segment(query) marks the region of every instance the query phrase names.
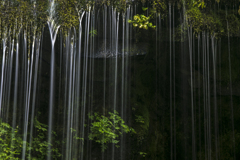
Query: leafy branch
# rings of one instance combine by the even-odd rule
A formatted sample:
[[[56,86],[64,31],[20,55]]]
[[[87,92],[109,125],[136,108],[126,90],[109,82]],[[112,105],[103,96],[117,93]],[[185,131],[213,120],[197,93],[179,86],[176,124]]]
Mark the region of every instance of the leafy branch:
[[[117,148],[121,146],[117,145],[119,141],[119,137],[124,133],[135,133],[134,129],[130,127],[128,127],[120,116],[119,116],[117,111],[114,111],[114,113],[109,112],[108,114],[110,114],[108,116],[100,115],[97,113],[92,114],[94,115],[89,114],[89,119],[93,121],[91,124],[90,130],[91,132],[89,135],[89,139],[101,144],[101,149],[103,153],[106,148],[107,150],[107,146],[105,144],[111,143],[115,144],[115,145]]]
[[[142,28],[147,30],[149,28],[147,27],[152,28],[153,28],[153,29],[157,27],[148,21],[151,19],[152,15],[152,14],[148,17],[144,16],[146,15],[141,14],[141,15],[138,14],[134,16],[133,20],[128,20],[128,23],[132,23],[134,27],[137,27]],[[146,8],[142,7],[143,12],[144,11],[148,10],[148,8]]]

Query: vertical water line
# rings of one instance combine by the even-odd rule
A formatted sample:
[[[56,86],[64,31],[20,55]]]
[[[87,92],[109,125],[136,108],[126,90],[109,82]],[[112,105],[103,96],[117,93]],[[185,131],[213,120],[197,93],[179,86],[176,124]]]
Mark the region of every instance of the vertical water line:
[[[51,57],[50,76],[50,90],[49,109],[49,117],[48,135],[48,149],[47,160],[49,160],[52,158],[51,155],[51,148],[52,138],[53,118],[52,118],[54,106],[54,98],[55,74],[55,48],[54,50],[58,30],[60,26],[56,24],[55,19],[56,14],[55,9],[56,5],[54,0],[49,0],[49,7],[50,5],[48,12],[49,12],[49,16],[47,22],[49,28],[51,41]]]
[[[9,72],[10,66],[9,62],[11,51],[11,47],[12,49],[11,44],[12,40],[11,39],[11,29],[9,29],[8,38],[8,43],[7,41],[6,45],[8,49],[6,49],[5,68],[3,78],[4,76],[4,83],[2,97],[2,105],[4,108],[2,110],[3,114],[2,114],[3,116],[1,117],[3,121],[4,120],[7,123],[9,107],[4,107],[7,106],[8,92],[9,92],[8,88],[9,84],[9,75],[10,77]]]
[[[124,120],[125,122],[129,121],[128,114],[128,110],[127,112],[128,107],[126,106],[131,106],[127,103],[131,102],[129,100],[130,95],[129,93],[130,89],[128,88],[131,88],[127,85],[129,85],[129,54],[130,49],[129,51],[129,26],[132,25],[128,23],[128,22],[130,15],[131,6],[129,5],[127,8],[126,19],[125,21],[126,25],[125,23],[126,28],[125,35],[126,33],[125,40],[126,46],[123,47],[127,49],[124,50],[125,58],[125,62],[126,60],[125,65],[125,76],[124,74],[125,78],[124,77],[125,81],[124,92],[125,107],[123,113],[124,116],[125,114]],[[126,143],[124,149],[128,150]],[[124,159],[126,159],[126,153],[123,158]],[[126,137],[125,139],[125,144],[126,142]]]
[[[201,93],[200,86],[200,82],[201,80],[199,75],[198,78],[198,88],[199,86],[198,93],[198,102],[199,100],[198,105],[198,111],[200,115],[201,113],[201,104],[200,97]],[[200,44],[201,40],[200,33],[198,35],[198,69],[200,72],[200,47],[201,49]],[[199,130],[199,150],[200,150],[199,152],[201,153],[201,147],[202,149],[201,144],[201,117],[199,114],[199,120],[198,124]],[[202,159],[201,156],[202,158],[202,153],[201,155],[200,153],[200,159]]]
[[[92,98],[91,90],[92,82],[93,82],[92,75],[92,62],[94,58],[94,55],[92,51],[92,47],[93,43],[92,44],[94,33],[92,33],[94,29],[93,26],[93,18],[94,14],[92,9],[91,13],[89,25],[90,32],[89,33],[90,37],[89,35],[89,55],[87,61],[89,61],[88,66],[88,73],[87,78],[88,76],[88,82],[86,88],[87,92],[86,90],[88,96],[86,98],[86,104],[87,111],[85,112],[92,114],[91,98]],[[92,144],[90,140],[89,141],[88,139],[86,144],[87,146],[86,151],[87,149],[85,159],[91,159],[91,144]],[[87,118],[87,126],[91,126],[92,121],[91,120],[88,116]],[[90,127],[88,127],[85,132],[87,136],[90,132]]]
[[[62,31],[61,29],[59,35],[60,47],[59,52],[60,56],[59,61],[60,61],[59,66],[59,79],[58,94],[58,104],[59,106],[62,105],[63,101],[62,100],[62,76],[63,60],[63,49],[62,51],[63,45],[63,38]],[[58,118],[56,119],[60,120],[60,124],[61,123],[62,117],[60,119],[61,114],[60,112],[62,111],[58,110]]]
[[[192,158],[193,160],[196,159],[195,142],[195,131],[194,120],[195,122],[194,113],[194,104],[193,100],[194,102],[193,95],[194,94],[193,91],[193,63],[193,35],[192,26],[190,27],[188,27],[189,44],[189,52],[190,64],[190,68],[191,84],[191,110],[192,126]]]
[[[92,56],[94,56],[92,52],[92,42],[94,34],[93,32],[92,34],[94,28],[93,28],[92,24],[93,18],[93,10],[89,12],[91,12],[91,13],[89,25],[90,32],[89,33],[89,54],[87,61],[89,61],[88,67],[89,65],[88,72],[88,76],[87,76],[89,80],[88,79],[88,83],[86,87],[86,88],[88,95],[86,100],[87,108],[87,113],[88,113],[92,114],[91,97],[92,96],[91,93],[92,78],[92,61],[94,57]],[[87,140],[87,147],[86,158],[84,159],[91,159],[91,141],[89,140]],[[87,125],[90,126],[91,122],[91,120],[88,116]],[[88,127],[86,131],[87,136],[88,135],[90,131],[90,127]]]
[[[12,73],[13,57],[14,49],[15,39],[14,37],[15,33],[15,29],[14,27],[13,34],[12,33],[13,37],[12,42],[10,46],[12,47],[10,48],[9,46],[9,49],[11,49],[10,53],[9,51],[10,55],[9,69],[8,73],[9,75],[8,78],[9,76],[8,83],[8,87],[7,89],[8,93],[6,101],[7,101],[6,104],[6,106],[10,106],[10,97],[11,89]],[[7,114],[6,118],[6,122],[8,122],[8,116],[10,107],[7,107],[7,111],[6,115]]]
[[[222,84],[221,86],[222,79],[221,78],[222,76],[221,71],[221,67],[219,67],[218,78],[219,81],[218,86],[218,90],[219,94],[218,96],[220,100],[221,98],[222,92],[221,88]],[[221,64],[221,55],[222,57],[221,52],[221,39],[220,37],[219,42],[218,48],[219,54],[218,52],[219,56],[218,63]],[[217,104],[219,104],[219,118],[220,116],[219,120],[221,117],[220,117],[222,114],[222,108],[221,101]],[[222,128],[221,125],[222,127],[222,122],[220,122],[219,127],[219,132],[223,133],[222,132]],[[219,148],[221,148],[221,146],[222,142],[220,138],[219,139]],[[221,157],[221,153],[220,151],[218,156]]]
[[[104,73],[103,78],[104,76],[103,84],[104,82],[103,91],[103,115],[105,115],[106,103],[106,65],[107,49],[107,7],[108,6],[104,5],[104,10],[103,14],[104,13],[103,23],[104,27],[103,25],[104,31],[104,65],[103,69],[105,71],[103,71]]]
[[[68,93],[69,87],[68,89],[69,77],[69,68],[70,66],[69,61],[69,57],[70,35],[65,33],[64,36],[65,45],[63,45],[64,47],[64,51],[63,55],[66,57],[64,57],[65,63],[65,69],[64,73],[66,78],[65,80],[64,93],[64,109],[63,126],[63,139],[66,138],[67,140],[66,134],[67,136],[66,130],[67,132],[67,115],[68,99]],[[66,158],[67,154],[67,149],[65,152],[65,156],[63,154],[62,158],[65,157],[64,160]],[[62,145],[62,150],[65,150],[64,145]],[[67,147],[67,142],[66,145]]]
[[[205,159],[207,159],[207,124],[206,107],[207,109],[206,100],[206,34],[204,30],[202,33],[202,50],[203,56],[202,60],[203,60],[202,66],[203,70],[202,73],[203,71],[203,76],[202,80],[203,86],[203,109],[204,117],[203,121],[204,125],[204,145]]]
[[[72,92],[73,86],[72,88],[73,76],[73,47],[74,37],[75,36],[71,35],[71,29],[69,29],[68,34],[71,37],[70,42],[70,53],[66,53],[66,54],[70,54],[70,60],[69,77],[69,84],[68,89],[69,87],[68,94],[68,102],[67,109],[68,107],[67,113],[68,117],[67,118],[67,127],[66,131],[67,129],[66,146],[66,159],[71,159],[71,129],[70,125],[72,116],[71,112],[72,108],[71,102],[72,102],[71,100],[72,96]]]
[[[228,53],[229,69],[229,78],[230,84],[229,82],[230,94],[230,100],[231,112],[232,128],[232,133],[233,131],[232,136],[233,148],[234,160],[236,159],[235,146],[235,135],[234,131],[235,133],[234,128],[235,128],[234,125],[234,120],[233,105],[232,90],[232,80],[231,65],[231,52],[230,41],[230,37],[229,28],[228,19],[225,20],[227,20],[227,24],[228,40]],[[227,15],[227,8],[226,10],[226,17]]]
[[[4,80],[3,79],[4,83],[2,97],[2,107],[3,105],[2,112],[2,120],[6,122],[7,124],[7,120],[9,107],[5,107],[7,106],[6,102],[8,93],[8,90],[7,89],[9,85],[9,80],[8,82],[9,76],[9,58],[11,51],[11,38],[10,33],[9,31],[8,40],[6,44],[7,48],[6,50],[5,65],[4,76],[3,74]]]
[[[76,33],[76,29],[77,28],[73,27],[73,33],[71,34],[74,34],[73,45],[73,75],[72,90],[71,105],[71,121],[70,126],[73,130],[71,132],[71,137],[70,142],[72,142],[72,145],[70,146],[71,154],[71,159],[76,159],[77,157],[75,153],[77,149],[77,141],[74,141],[74,138],[77,131],[77,127],[79,126],[74,125],[77,123],[75,123],[77,119],[78,115],[76,115],[76,108],[77,110],[75,103],[76,87],[75,89],[76,83],[76,51],[77,53],[76,46],[77,42],[76,41],[77,34]]]
[[[122,78],[121,95],[121,115],[123,120],[125,120],[125,116],[124,112],[125,108],[125,98],[124,100],[125,96],[123,96],[127,93],[124,92],[124,88],[125,82],[124,84],[125,78],[125,53],[124,49],[125,37],[125,13],[122,13],[122,24],[123,22],[122,31],[122,53],[121,51],[122,55]],[[121,160],[124,160],[125,159],[123,153],[123,148],[125,148],[124,141],[124,134],[122,134],[121,139],[121,152],[120,150],[121,154]],[[122,133],[123,133],[122,127],[121,129]]]
[[[175,11],[174,6],[175,2],[173,5],[173,10],[172,8],[173,16],[172,14],[173,20],[173,28],[172,26],[173,34],[173,42],[172,42],[173,47],[172,51],[173,50],[173,78],[173,130],[174,134],[173,138],[174,140],[173,144],[174,144],[173,148],[174,160],[176,160],[176,96],[175,98],[176,94],[176,85],[175,87],[176,79],[176,69],[175,64],[176,66],[175,57],[176,59],[175,50]]]
[[[70,64],[72,67],[70,71],[71,74],[72,72],[72,76],[69,77],[72,78],[71,93],[69,92],[71,94],[71,98],[69,99],[70,103],[71,106],[69,106],[70,108],[70,114],[69,112],[70,118],[70,129],[71,131],[69,139],[70,144],[68,145],[70,146],[69,149],[71,151],[70,154],[69,159],[74,159],[73,156],[74,156],[73,154],[75,150],[74,145],[76,144],[75,141],[73,141],[75,130],[75,128],[73,128],[75,116],[74,111],[75,110],[74,106],[75,88],[76,66],[76,48],[76,43],[75,39],[76,35],[76,30],[74,26],[71,32],[72,32],[71,45],[71,52],[70,50],[73,60],[72,58],[72,63]],[[74,150],[71,149],[74,148]]]
[[[79,15],[79,27],[78,44],[78,54],[75,56],[77,56],[76,61],[77,61],[76,64],[76,87],[75,85],[76,89],[76,115],[80,115],[79,114],[79,109],[80,105],[83,105],[81,104],[80,103],[80,91],[81,77],[80,79],[81,73],[81,55],[82,57],[81,51],[82,47],[81,49],[82,39],[82,21],[84,14],[85,16],[85,11],[80,11],[78,17]],[[76,124],[76,128],[79,128],[79,120],[78,116],[76,116],[76,120],[75,118]],[[79,131],[78,133],[79,129],[78,131],[77,129],[76,136],[79,137]],[[79,151],[76,156],[79,157]],[[76,150],[80,149],[77,146]]]
[[[89,32],[90,20],[91,10],[91,6],[90,8],[89,6],[88,11],[86,14],[86,19],[85,36],[85,41],[84,56],[83,73],[83,81],[82,98],[83,96],[82,100],[81,121],[81,127],[80,134],[82,134],[82,135],[83,140],[85,136],[84,133],[85,116],[86,106],[86,95],[87,83],[87,79],[88,61],[88,50]],[[82,144],[81,142],[80,147],[81,152],[80,159],[83,160],[83,150],[84,152],[83,146],[83,142]]]
[[[92,81],[90,91],[91,95],[90,104],[90,113],[93,113],[94,93],[94,74],[95,64],[95,60],[94,56],[90,59],[92,60],[91,67],[92,68],[91,71],[91,83]],[[95,27],[95,8],[92,12],[92,21],[91,25],[93,26],[90,26],[94,29]],[[95,53],[95,49],[94,51],[95,45],[95,39],[93,35],[91,43],[93,45],[91,46],[92,48],[91,50],[93,56]],[[92,156],[91,149],[90,150],[90,157],[88,158],[92,159]],[[92,141],[90,141],[90,148],[93,148],[92,147]],[[96,19],[98,19],[99,13],[99,9],[98,11],[97,17]]]
[[[51,158],[51,145],[50,145],[52,141],[52,128],[53,122],[52,118],[54,106],[54,91],[55,73],[55,48],[54,50],[57,35],[58,31],[58,30],[60,26],[56,25],[53,19],[49,19],[47,23],[48,23],[49,31],[50,31],[51,43],[52,46],[51,51],[51,62],[50,85],[50,92],[49,109],[49,118],[48,135],[48,152],[47,159],[50,160]],[[51,16],[50,18],[52,18]]]
[[[171,13],[172,15],[171,9],[172,7],[170,1],[169,4],[169,31],[170,29],[169,36],[170,40],[169,41],[170,50],[169,61],[170,79],[170,106],[170,148],[171,160],[173,160],[173,137],[172,130],[173,132],[172,111],[172,26],[171,19],[172,21],[171,16],[172,18]]]
[[[35,58],[34,77],[33,84],[32,103],[31,119],[30,134],[29,146],[31,147],[33,138],[33,130],[34,118],[35,108],[36,96],[37,88],[38,76],[39,60],[39,56],[41,41],[41,35],[39,32],[39,34],[36,38],[36,47]],[[31,157],[31,150],[29,150],[29,154]],[[32,62],[33,64],[33,61]]]
[[[207,145],[208,159],[210,160],[211,158],[211,108],[210,103],[211,105],[211,101],[210,96],[211,98],[210,91],[210,61],[209,57],[210,59],[209,52],[209,32],[207,32],[206,35],[206,55],[205,60],[206,66],[205,70],[206,76],[206,114],[207,124],[206,122],[207,126]]]
[[[17,100],[18,88],[18,79],[19,63],[19,42],[20,30],[19,33],[16,34],[16,54],[15,69],[14,90],[13,108],[13,113],[12,128],[14,129],[16,128],[16,124],[17,108],[17,102],[18,98]],[[15,144],[13,138],[14,136],[15,138],[15,133],[13,129],[12,133],[11,144],[11,149]]]
[[[24,144],[23,142],[22,153],[22,159],[25,159],[26,149],[27,132],[28,124],[28,107],[27,109],[28,105],[27,103],[28,101],[28,92],[29,80],[28,76],[29,78],[29,66],[30,64],[28,56],[27,47],[27,27],[24,31],[24,56],[23,54],[24,62],[24,67],[27,67],[25,68],[24,69],[25,74],[23,78],[23,81],[27,82],[26,83],[22,82],[24,83],[23,93],[25,94],[22,94],[26,96],[24,98],[24,102],[23,104],[25,105],[24,114],[24,120],[23,124],[24,128],[23,133],[23,140]],[[27,62],[27,66],[26,64]]]
[[[36,32],[36,27],[34,27],[33,35],[32,50],[32,54],[30,55],[28,55],[28,70],[27,68],[28,72],[27,81],[26,99],[25,118],[25,128],[24,128],[25,130],[24,141],[27,141],[27,137],[28,123],[29,115],[30,101],[32,85],[32,75],[33,69],[34,53],[35,46]],[[27,150],[24,150],[23,155],[25,158],[26,151]],[[32,125],[33,121],[30,121],[31,125]],[[28,137],[30,138],[30,143],[32,137]],[[30,146],[31,148],[31,143]],[[30,57],[31,55],[31,59]],[[24,145],[26,145],[25,143]],[[30,156],[31,158],[31,155]]]
[[[0,98],[0,117],[2,117],[1,113],[2,109],[2,99],[3,95],[4,79],[5,63],[6,54],[7,44],[7,34],[5,30],[4,36],[2,40],[3,47],[3,51],[2,66],[1,79]]]
[[[214,33],[211,37],[212,45],[212,51],[213,67],[213,73],[214,89],[214,93],[213,91],[214,97],[214,125],[215,141],[215,159],[218,160],[218,126],[217,115],[218,111],[217,106],[217,99],[216,82],[216,64],[217,66],[216,62],[217,58],[216,52],[217,54],[216,50],[217,46],[216,48],[217,42],[215,42],[215,38]]]
[[[117,12],[116,27],[115,36],[116,34],[115,40],[115,44],[116,42],[115,47],[116,47],[115,50],[115,74],[114,81],[115,79],[114,88],[114,112],[117,108],[117,84],[118,80],[117,82],[118,65],[118,38],[119,22],[119,18],[120,12]],[[112,160],[114,160],[114,155],[115,155],[114,153],[115,149],[113,144],[112,149],[113,147]],[[115,12],[116,15],[116,8],[114,12]],[[114,125],[115,127],[115,122]]]
[[[160,29],[160,26],[158,26],[158,13],[156,13],[156,20],[155,18],[156,22],[156,38],[155,36],[156,40],[156,44],[155,44],[156,46],[155,51],[156,49],[155,54],[156,66],[155,71],[155,75],[156,75],[155,79],[155,83],[156,91],[155,89],[156,93],[155,91],[156,96],[158,96],[158,34],[160,33],[158,33]],[[158,98],[156,98],[156,106],[158,106]]]
[[[9,78],[10,60],[9,60],[10,58],[12,41],[11,36],[11,27],[8,32],[8,42],[5,44],[8,46],[6,52],[6,58],[4,75],[3,74],[4,78],[4,82],[2,98],[2,104],[3,106],[7,106],[8,92],[9,92],[8,88],[9,84]],[[3,114],[2,118],[7,124],[7,122],[9,107],[6,107],[2,109]]]
[[[105,117],[106,105],[106,74],[107,70],[106,72],[107,67],[105,66],[107,66],[106,62],[107,54],[107,9],[108,9],[106,5],[104,5],[103,14],[103,30],[104,46],[104,58],[103,56],[104,61],[103,64],[104,62],[103,71],[103,114]],[[102,160],[104,160],[104,152],[102,152]],[[104,139],[104,134],[102,138]],[[104,143],[103,146],[100,147],[104,147]]]
[[[28,61],[30,60],[30,76],[28,77],[29,79],[29,84],[28,95],[26,95],[28,99],[26,105],[27,103],[27,115],[29,116],[30,105],[31,95],[32,86],[32,80],[34,57],[35,44],[36,42],[38,43],[36,39],[36,34],[37,26],[32,26],[32,22],[31,25],[30,30],[33,28],[33,32],[32,32],[33,36],[32,43],[32,49],[31,60],[29,55],[28,60]],[[33,128],[34,118],[35,104],[36,103],[32,104],[32,109],[30,125],[30,129],[29,144],[29,148],[30,148],[28,152],[29,154],[29,159],[31,159],[31,155],[32,141]],[[36,91],[35,85],[33,89],[33,101],[31,102],[35,101],[35,97],[34,96],[36,96],[35,89]],[[34,10],[34,13],[33,13],[35,18],[36,14],[36,10]],[[30,45],[31,45],[29,41],[29,53],[30,54]],[[30,33],[29,34],[28,40],[30,41]],[[35,4],[34,5],[34,9],[35,9]],[[36,84],[33,82],[34,83],[33,86],[34,85]],[[35,1],[33,2],[36,3]],[[35,81],[35,76],[34,79]],[[37,43],[36,45],[38,45]],[[28,119],[27,120],[28,122]]]

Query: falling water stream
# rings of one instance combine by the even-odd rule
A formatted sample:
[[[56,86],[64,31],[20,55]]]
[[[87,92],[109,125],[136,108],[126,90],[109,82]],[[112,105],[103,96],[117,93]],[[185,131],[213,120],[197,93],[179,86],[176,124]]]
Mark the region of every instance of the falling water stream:
[[[228,151],[230,159],[239,159],[240,135],[238,124],[239,102],[239,83],[237,45],[240,39],[231,35],[231,20],[225,19],[226,35],[218,38],[217,33],[207,29],[197,32],[194,25],[190,23],[192,19],[185,15],[189,13],[184,0],[181,6],[171,1],[166,3],[166,12],[160,14],[151,9],[145,12],[144,7],[149,5],[127,1],[127,5],[122,10],[114,5],[107,5],[95,6],[87,1],[85,6],[74,6],[78,14],[74,18],[76,25],[66,29],[61,21],[57,12],[59,2],[54,0],[48,0],[47,21],[45,26],[37,26],[37,1],[30,1],[34,6],[33,15],[35,21],[27,22],[25,27],[17,23],[22,17],[16,20],[16,26],[5,26],[5,22],[0,20],[0,33],[2,42],[0,56],[1,60],[0,87],[0,122],[8,124],[11,131],[10,138],[1,136],[4,132],[0,130],[0,141],[9,140],[9,155],[22,159],[32,159],[42,156],[38,159],[91,160],[163,159],[198,159],[215,160],[227,158],[224,153]],[[136,14],[145,14],[156,27],[149,27],[145,30],[137,23],[135,28],[129,20],[134,20]],[[97,130],[93,130],[93,125],[100,126],[108,120],[116,110],[121,120],[115,119]],[[0,158],[5,151],[0,144]],[[90,136],[93,132],[98,133],[94,140]],[[225,17],[233,10],[226,9]],[[12,5],[7,3],[2,0],[1,5]],[[126,126],[132,127],[125,133]],[[125,126],[118,127],[121,121]],[[114,138],[109,138],[109,131]],[[22,147],[16,151],[18,144]],[[237,10],[235,5],[233,11]]]

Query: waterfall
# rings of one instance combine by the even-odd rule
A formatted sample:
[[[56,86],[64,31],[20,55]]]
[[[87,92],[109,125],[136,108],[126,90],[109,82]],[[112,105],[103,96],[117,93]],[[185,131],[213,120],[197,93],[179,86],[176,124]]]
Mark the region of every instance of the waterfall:
[[[156,0],[155,1],[119,0],[104,1],[100,0],[78,0],[74,1],[56,0],[28,1],[2,0],[0,8],[0,111],[0,159],[40,159],[85,160],[170,159],[207,159],[240,159],[239,97],[240,77],[239,38],[240,10],[238,2],[204,1],[197,1],[185,0],[180,2]]]

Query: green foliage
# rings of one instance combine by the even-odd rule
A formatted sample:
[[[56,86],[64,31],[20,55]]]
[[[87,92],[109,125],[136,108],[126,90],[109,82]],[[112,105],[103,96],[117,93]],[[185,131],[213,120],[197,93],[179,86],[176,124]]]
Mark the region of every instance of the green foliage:
[[[89,33],[91,37],[93,37],[97,35],[98,33],[96,29],[92,29]]]
[[[143,123],[144,125],[145,122],[143,116],[137,115],[136,114],[136,118],[135,121],[139,123]]]
[[[193,6],[196,6],[202,9],[206,7],[204,1],[202,0],[198,0],[199,1],[195,1],[193,4]]]
[[[89,119],[93,121],[91,124],[90,130],[91,132],[89,135],[89,139],[101,144],[101,148],[102,152],[106,149],[107,149],[107,146],[105,144],[111,143],[115,144],[116,147],[119,147],[119,145],[117,145],[119,141],[119,137],[124,133],[135,133],[134,129],[127,126],[123,120],[118,114],[118,112],[114,111],[114,113],[109,112],[109,113],[108,117],[103,115],[99,115],[98,113],[95,113],[92,115],[89,114]]]
[[[34,156],[34,157],[28,159],[45,159],[45,158],[49,152],[48,149],[48,145],[52,146],[54,145],[48,142],[47,141],[47,127],[49,127],[45,124],[41,123],[35,117],[34,122],[34,126],[37,131],[37,136],[35,137],[33,137],[32,145],[28,147],[28,150],[32,150],[31,151]],[[57,159],[57,158],[61,157],[61,153],[60,155],[58,148],[54,148],[53,146],[52,151],[53,152],[52,155],[53,159]],[[57,135],[56,132],[52,131],[53,137],[53,139],[56,139]],[[60,143],[60,142],[55,140],[54,142],[56,143]]]
[[[118,12],[125,12],[127,4],[127,1],[125,0],[100,0],[102,1],[98,1],[97,4],[101,6],[102,5],[113,6],[114,9],[115,7]]]
[[[46,20],[47,16],[46,12],[47,8],[47,1],[37,1],[37,3],[35,2],[32,3],[28,1],[17,0],[13,2],[9,4],[10,3],[2,3],[0,7],[0,16],[6,27],[11,28],[15,27],[20,28],[22,27],[25,28],[29,25],[34,22],[36,26],[41,27],[39,28],[43,27],[44,24],[46,24]]]
[[[195,34],[196,35],[197,35],[203,31],[208,31],[212,35],[216,37],[217,38],[223,36],[228,36],[229,33],[231,37],[232,36],[239,36],[239,29],[240,21],[238,15],[237,17],[237,12],[232,11],[226,12],[228,10],[221,10],[221,9],[216,12],[213,12],[211,6],[211,0],[207,1],[199,0],[197,1],[187,0],[185,6],[186,10],[185,15],[185,22],[188,26],[183,26],[183,24],[180,25],[178,30],[182,32],[180,33],[186,32],[187,28],[184,27],[192,27]],[[180,9],[180,5],[178,8]],[[227,23],[229,24],[227,27]]]
[[[82,138],[78,137],[76,133],[78,131],[74,130],[76,129],[70,128],[71,129],[71,133],[73,133],[74,137],[72,137],[76,140],[81,140],[83,144],[84,138]]]
[[[144,11],[148,10],[148,8],[146,7],[142,7],[143,12]]]
[[[58,22],[61,26],[62,31],[63,30],[65,35],[67,34],[68,30],[72,27],[77,27],[79,22],[78,18],[78,14],[76,9],[75,6],[76,5],[77,7],[77,5],[74,0],[70,0],[66,1],[62,0],[58,0],[57,10],[58,14]]]
[[[140,108],[136,111],[137,113],[135,115],[135,120],[136,124],[135,125],[135,129],[137,133],[136,138],[137,138],[137,142],[140,144],[142,144],[143,141],[148,133],[150,117],[149,116],[149,112],[147,107],[145,106],[141,106],[141,108]]]
[[[153,0],[152,3],[152,11],[150,12],[161,14],[163,18],[167,13],[166,14],[167,10],[166,0]]]
[[[53,144],[48,143],[47,140],[47,128],[48,126],[42,123],[40,123],[35,117],[34,124],[34,128],[35,128],[37,132],[37,136],[33,137],[32,136],[32,141],[31,146],[29,142],[23,141],[22,136],[19,132],[19,131],[18,127],[14,129],[8,124],[0,121],[0,159],[13,160],[21,159],[19,157],[21,153],[22,149],[23,143],[26,143],[27,157],[27,159],[31,159],[33,160],[40,159],[44,160],[46,156],[48,153],[48,146]],[[52,150],[53,153],[51,158],[56,159],[62,156],[59,152],[58,148],[53,147]],[[52,137],[56,138],[57,135],[56,132],[52,132],[54,136]],[[59,141],[55,141],[55,143],[59,143]],[[29,150],[31,153],[31,155],[29,155]]]
[[[0,159],[11,160],[16,160],[20,158],[16,158],[20,155],[22,148],[23,142],[18,133],[18,127],[15,129],[14,129],[8,124],[1,121],[0,122]]]
[[[194,5],[189,5],[187,10],[186,13],[186,18],[188,26],[189,26],[193,27],[194,31],[194,32],[196,35],[202,31],[204,30],[209,31],[212,33],[210,34],[220,35],[223,31],[223,29],[220,20],[218,16],[212,13],[209,14],[202,12],[202,10],[205,6],[204,2],[200,2],[198,1],[194,3],[192,4]]]
[[[144,152],[143,152],[139,152],[139,154],[143,157],[144,157],[148,154]]]
[[[141,14],[141,15],[138,14],[134,16],[133,20],[128,20],[128,22],[133,24],[134,27],[142,28],[144,29],[148,29],[148,27],[152,28],[156,28],[156,26],[155,26],[151,23],[149,21],[152,16],[151,14],[149,17],[144,16],[146,15]],[[141,8],[144,10],[142,11],[145,11],[149,8],[144,8],[145,7]]]
[[[195,33],[199,33],[204,30],[209,31],[217,37],[226,36],[229,30],[230,36],[239,36],[239,25],[240,5],[239,9],[233,10],[226,14],[225,9],[223,14],[221,8],[217,11],[213,13],[213,2],[224,4],[231,7],[234,1],[220,0],[200,0],[171,1],[161,0],[138,0],[144,3],[147,1],[149,8],[143,7],[143,11],[149,10],[150,15],[148,17],[143,14],[136,14],[133,19],[128,21],[136,27],[146,29],[156,27],[149,21],[158,14],[161,14],[162,18],[166,16],[168,12],[167,2],[170,2],[173,7],[176,3],[179,9],[184,6],[186,9],[186,14],[185,14],[188,26],[192,26]],[[31,35],[40,34],[48,19],[50,12],[47,12],[49,8],[49,0],[30,1],[16,0],[14,1],[1,1],[0,8],[0,39],[8,37],[7,33],[11,34],[8,36],[16,37],[16,32],[19,32],[21,28],[27,31],[28,38],[28,42],[32,41]],[[106,5],[112,6],[114,8],[120,13],[125,13],[126,6],[134,2],[123,0],[102,0],[98,1],[90,0],[55,0],[56,9],[54,18],[65,34],[66,34],[71,27],[78,27],[79,21],[79,17],[83,11],[89,11],[97,6]],[[229,24],[229,29],[227,29],[226,22],[227,20]]]

